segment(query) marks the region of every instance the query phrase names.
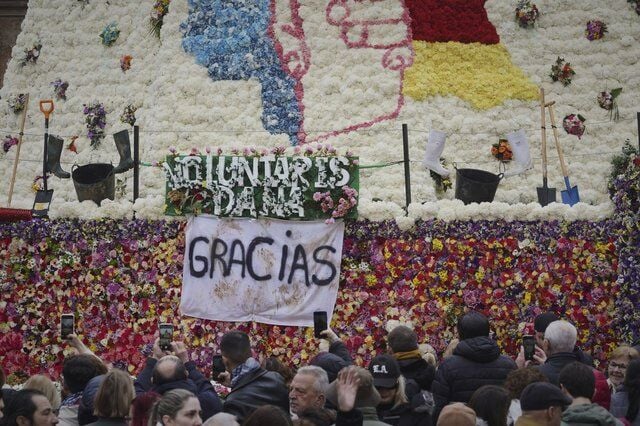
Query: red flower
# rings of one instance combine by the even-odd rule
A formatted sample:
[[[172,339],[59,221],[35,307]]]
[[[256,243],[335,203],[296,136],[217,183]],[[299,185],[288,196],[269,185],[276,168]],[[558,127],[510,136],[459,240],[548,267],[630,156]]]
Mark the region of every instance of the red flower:
[[[484,44],[499,44],[499,36],[495,28],[488,19],[487,13],[484,7],[486,0],[406,0],[405,2],[410,13],[413,39],[431,42],[443,42],[454,41],[464,43],[471,43],[476,42]]]

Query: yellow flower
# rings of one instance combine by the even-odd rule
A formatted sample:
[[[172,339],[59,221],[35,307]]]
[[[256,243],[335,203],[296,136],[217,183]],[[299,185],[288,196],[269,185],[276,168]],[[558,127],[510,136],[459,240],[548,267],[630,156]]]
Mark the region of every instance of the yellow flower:
[[[456,42],[438,43],[430,43],[422,41],[413,41],[415,56],[412,66],[405,71],[404,94],[420,101],[436,95],[453,95],[468,102],[477,109],[488,109],[499,105],[508,99],[535,100],[538,95],[537,87],[530,82],[521,70],[512,64],[508,51],[501,44],[487,45],[479,43],[460,43]]]
[[[443,247],[443,242],[438,239],[437,238],[432,240],[432,249],[437,252],[442,251]]]

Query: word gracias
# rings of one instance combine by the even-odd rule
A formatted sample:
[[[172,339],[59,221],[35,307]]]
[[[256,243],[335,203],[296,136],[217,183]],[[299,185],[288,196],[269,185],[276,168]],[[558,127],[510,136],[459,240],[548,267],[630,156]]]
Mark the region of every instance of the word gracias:
[[[281,282],[286,279],[287,284],[291,284],[295,276],[303,275],[304,283],[308,288],[311,284],[319,286],[329,285],[336,277],[339,268],[329,259],[338,251],[334,247],[327,245],[316,246],[311,253],[307,253],[303,245],[297,243],[293,248],[286,244],[282,244],[279,250],[273,251],[275,240],[269,237],[254,237],[245,248],[245,243],[238,239],[233,239],[230,243],[218,238],[211,239],[204,236],[197,236],[190,241],[188,251],[189,273],[193,278],[203,278],[208,274],[210,280],[216,272],[223,277],[227,277],[234,273],[245,279],[247,273],[254,281],[268,281],[274,279],[274,275],[277,271],[277,279]],[[269,270],[276,267],[275,262],[268,262],[265,258],[277,258],[276,255],[280,255],[277,270]],[[290,238],[293,232],[286,230],[286,236]]]

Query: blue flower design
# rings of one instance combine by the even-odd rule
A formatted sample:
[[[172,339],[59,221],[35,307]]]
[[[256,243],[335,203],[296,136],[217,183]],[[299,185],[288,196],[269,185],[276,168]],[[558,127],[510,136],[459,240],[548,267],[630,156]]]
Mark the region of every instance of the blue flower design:
[[[271,15],[269,7],[269,0],[189,0],[189,17],[181,26],[184,35],[182,44],[185,51],[195,57],[197,63],[207,68],[209,76],[214,80],[242,80],[257,79],[262,85],[261,93],[263,106],[262,122],[265,129],[273,134],[288,134],[292,145],[297,145],[302,119],[302,115],[295,92],[296,80],[284,72],[273,41],[268,32]]]

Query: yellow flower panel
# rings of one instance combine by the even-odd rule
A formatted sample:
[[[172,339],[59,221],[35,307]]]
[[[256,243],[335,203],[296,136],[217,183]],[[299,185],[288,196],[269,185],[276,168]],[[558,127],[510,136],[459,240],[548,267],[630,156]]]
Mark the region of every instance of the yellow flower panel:
[[[524,74],[522,70],[512,64],[508,51],[501,44],[485,45],[478,43],[465,44],[456,42],[438,43],[429,43],[422,41],[414,41],[415,58],[412,66],[405,71],[404,94],[420,102],[436,95],[459,97],[478,109],[487,109],[498,106],[508,99],[533,100],[538,99],[538,89]]]

